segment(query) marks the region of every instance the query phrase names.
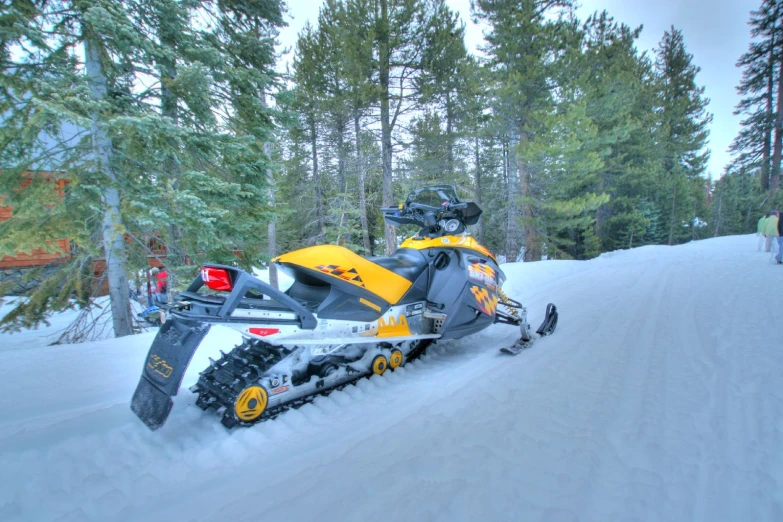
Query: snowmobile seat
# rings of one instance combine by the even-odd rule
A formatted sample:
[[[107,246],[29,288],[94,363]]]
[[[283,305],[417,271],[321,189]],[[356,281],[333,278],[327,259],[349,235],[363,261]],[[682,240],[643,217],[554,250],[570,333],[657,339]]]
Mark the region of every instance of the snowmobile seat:
[[[396,250],[392,256],[385,257],[381,256],[375,257],[368,257],[367,259],[372,262],[403,277],[414,284],[418,278],[424,271],[429,264],[425,256],[419,250],[408,248],[402,248]]]

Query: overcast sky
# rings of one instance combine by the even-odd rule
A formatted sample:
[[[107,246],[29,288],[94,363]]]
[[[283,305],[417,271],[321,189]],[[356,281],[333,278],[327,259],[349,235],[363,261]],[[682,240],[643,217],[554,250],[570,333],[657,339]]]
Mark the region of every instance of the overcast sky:
[[[686,48],[693,56],[693,62],[702,69],[697,76],[698,84],[705,87],[705,96],[711,100],[708,109],[714,116],[710,128],[710,148],[712,153],[708,168],[713,177],[721,176],[730,158],[727,149],[739,130],[740,117],[732,115],[739,98],[735,90],[742,72],[735,67],[736,61],[748,48],[750,41],[748,22],[751,10],[761,5],[761,0],[581,0],[582,7],[578,11],[579,18],[584,20],[594,11],[607,10],[615,19],[632,27],[645,26],[637,43],[640,49],[652,52],[667,29],[672,25],[683,32]],[[293,47],[298,33],[308,19],[315,24],[322,0],[287,0],[289,12],[286,18],[289,26],[281,31],[279,40],[283,46]],[[470,22],[470,0],[446,0],[452,9],[459,12],[466,24],[466,44],[470,50],[482,43],[482,28]]]

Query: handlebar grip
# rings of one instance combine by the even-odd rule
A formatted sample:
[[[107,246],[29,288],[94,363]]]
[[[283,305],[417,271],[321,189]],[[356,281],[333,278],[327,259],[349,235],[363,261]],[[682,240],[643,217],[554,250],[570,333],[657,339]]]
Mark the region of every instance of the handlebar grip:
[[[468,204],[466,203],[458,203],[454,204],[450,204],[449,207],[451,209],[464,209],[468,207]]]

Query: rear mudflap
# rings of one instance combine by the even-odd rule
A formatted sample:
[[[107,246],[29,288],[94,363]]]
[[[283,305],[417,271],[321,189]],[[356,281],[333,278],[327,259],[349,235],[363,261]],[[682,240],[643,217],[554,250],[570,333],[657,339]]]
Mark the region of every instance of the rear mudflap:
[[[148,353],[140,380],[131,402],[131,410],[153,431],[163,426],[173,406],[172,397],[176,395],[191,359],[194,353],[210,329],[211,324],[174,315],[162,325]]]

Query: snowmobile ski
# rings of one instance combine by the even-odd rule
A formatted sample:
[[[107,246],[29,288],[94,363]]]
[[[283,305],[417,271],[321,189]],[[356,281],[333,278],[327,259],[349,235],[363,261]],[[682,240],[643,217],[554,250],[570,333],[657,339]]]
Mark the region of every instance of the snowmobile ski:
[[[531,347],[534,343],[535,339],[530,339],[532,340],[526,341],[519,340],[511,346],[507,347],[500,348],[500,353],[514,356]]]
[[[558,313],[555,305],[549,303],[546,308],[545,319],[536,331],[536,336],[531,336],[523,323],[522,330],[522,335],[518,341],[511,346],[499,348],[500,353],[510,355],[517,355],[523,351],[531,347],[537,338],[549,335],[554,332],[557,325]]]

